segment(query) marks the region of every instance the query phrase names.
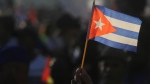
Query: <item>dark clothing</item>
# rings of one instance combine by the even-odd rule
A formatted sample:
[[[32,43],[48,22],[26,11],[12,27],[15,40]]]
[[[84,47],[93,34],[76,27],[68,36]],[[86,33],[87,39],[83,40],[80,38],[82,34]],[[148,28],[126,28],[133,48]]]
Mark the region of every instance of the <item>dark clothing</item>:
[[[29,64],[30,60],[26,51],[20,47],[14,46],[9,46],[7,47],[1,47],[0,50],[0,64],[3,64],[8,62],[11,61],[21,62]]]

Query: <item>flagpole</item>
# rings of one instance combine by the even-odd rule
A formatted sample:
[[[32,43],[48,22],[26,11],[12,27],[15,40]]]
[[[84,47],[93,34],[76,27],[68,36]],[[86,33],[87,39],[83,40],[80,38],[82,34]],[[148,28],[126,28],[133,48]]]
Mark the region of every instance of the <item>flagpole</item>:
[[[93,9],[95,4],[95,0],[93,2],[93,4],[92,11],[90,20],[89,25],[88,31],[85,44],[83,56],[81,66],[82,69],[84,67],[84,63],[86,55],[87,46],[88,42],[88,38],[87,40],[89,34],[90,24],[91,26],[91,21],[93,13]]]
[[[81,68],[85,67],[84,66],[84,64],[86,52],[88,41],[89,40],[86,40],[84,50],[82,61]]]
[[[93,2],[94,6],[95,4],[95,0]]]

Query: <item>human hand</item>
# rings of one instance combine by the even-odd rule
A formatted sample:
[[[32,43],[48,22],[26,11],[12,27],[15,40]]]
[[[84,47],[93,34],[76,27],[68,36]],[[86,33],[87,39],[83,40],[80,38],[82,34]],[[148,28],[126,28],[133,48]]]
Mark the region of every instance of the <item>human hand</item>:
[[[76,73],[73,80],[72,79],[72,84],[93,84],[92,80],[91,79],[91,78],[84,69],[80,68],[79,67],[76,71]]]

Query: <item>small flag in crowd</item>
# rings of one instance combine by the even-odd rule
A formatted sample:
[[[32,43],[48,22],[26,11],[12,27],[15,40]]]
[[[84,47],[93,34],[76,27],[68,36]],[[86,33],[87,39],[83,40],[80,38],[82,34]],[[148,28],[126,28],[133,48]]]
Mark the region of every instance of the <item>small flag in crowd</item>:
[[[91,39],[97,41],[106,45],[112,47],[125,50],[130,51],[136,52],[137,49],[138,37],[141,24],[142,23],[140,19],[134,17],[121,13],[114,11],[110,9],[106,8],[102,6],[94,5],[92,18],[91,19],[91,23],[88,35],[88,39]]]
[[[46,63],[44,71],[42,75],[42,82],[46,83],[47,84],[54,84],[54,82],[51,76],[50,62],[53,60],[49,57],[47,57]]]

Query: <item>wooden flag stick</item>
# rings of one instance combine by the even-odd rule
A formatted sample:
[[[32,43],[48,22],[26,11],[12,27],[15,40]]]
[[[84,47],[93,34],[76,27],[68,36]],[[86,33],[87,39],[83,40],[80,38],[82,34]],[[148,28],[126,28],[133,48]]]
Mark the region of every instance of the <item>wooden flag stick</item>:
[[[89,40],[86,40],[85,47],[84,46],[84,51],[82,61],[81,68],[85,67],[84,66],[84,64],[86,52],[88,41]]]
[[[81,68],[85,67],[84,66],[84,63],[86,55],[86,52],[88,41],[86,38],[86,43],[85,44],[83,56],[82,61]],[[89,30],[91,23],[91,21],[93,13],[93,9],[95,4],[95,0],[93,2],[92,12],[90,20],[89,25],[87,36],[87,38],[89,34]]]
[[[95,0],[94,1],[93,3],[95,4]]]

